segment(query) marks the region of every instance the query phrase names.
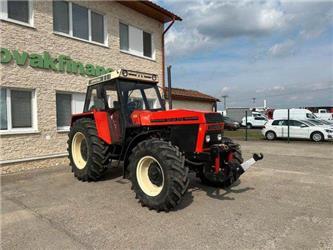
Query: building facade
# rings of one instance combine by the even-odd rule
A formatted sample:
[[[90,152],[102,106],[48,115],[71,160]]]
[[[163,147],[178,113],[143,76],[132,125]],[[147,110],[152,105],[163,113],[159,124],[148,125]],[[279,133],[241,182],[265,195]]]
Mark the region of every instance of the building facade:
[[[1,140],[1,156],[0,161],[2,168],[7,170],[42,166],[46,164],[50,165],[67,164],[67,136],[71,114],[82,112],[87,82],[91,78],[119,68],[125,68],[138,71],[157,74],[163,80],[164,49],[163,40],[164,23],[174,20],[181,19],[170,12],[150,2],[81,1],[12,1],[6,0],[1,2],[1,21],[0,25],[1,63],[0,67],[1,81],[1,128],[0,132]]]
[[[171,88],[172,104],[172,108],[175,109],[188,109],[206,111],[216,111],[217,104],[220,100],[214,97],[200,92],[196,90],[183,89],[177,88]],[[165,88],[165,92],[164,90],[166,100],[168,97],[168,88]],[[168,101],[167,99],[167,103],[168,105]]]

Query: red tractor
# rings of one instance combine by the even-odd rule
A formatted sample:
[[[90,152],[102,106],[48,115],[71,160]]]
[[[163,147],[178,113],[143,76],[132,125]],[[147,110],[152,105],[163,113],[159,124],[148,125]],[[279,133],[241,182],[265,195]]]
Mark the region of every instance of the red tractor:
[[[223,136],[223,126],[222,117],[220,113],[185,110],[165,110],[165,103],[160,94],[157,75],[127,70],[120,70],[89,80],[83,113],[73,115],[69,134],[68,147],[70,163],[75,176],[82,181],[98,181],[114,159],[123,165],[123,176],[131,180],[133,189],[142,205],[158,211],[169,211],[177,206],[186,192],[189,184],[189,171],[195,171],[204,184],[215,186],[230,186],[248,168],[257,160],[261,159],[263,155],[256,155],[244,164],[239,146],[229,139]]]

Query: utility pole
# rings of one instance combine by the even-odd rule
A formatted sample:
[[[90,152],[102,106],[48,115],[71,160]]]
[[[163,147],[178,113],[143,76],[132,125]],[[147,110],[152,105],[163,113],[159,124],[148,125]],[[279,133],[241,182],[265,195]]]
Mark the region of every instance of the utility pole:
[[[226,110],[226,98],[230,97],[227,95],[223,95],[222,97],[224,101],[223,100],[224,104],[224,110]]]
[[[253,104],[255,104],[256,98],[254,97],[251,99],[253,100]]]

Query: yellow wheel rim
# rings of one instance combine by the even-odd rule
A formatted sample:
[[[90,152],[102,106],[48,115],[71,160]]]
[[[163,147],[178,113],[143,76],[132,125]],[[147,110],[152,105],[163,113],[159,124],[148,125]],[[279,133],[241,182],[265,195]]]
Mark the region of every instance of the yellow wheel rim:
[[[86,165],[87,162],[82,152],[82,148],[83,146],[87,147],[87,144],[86,139],[83,133],[79,132],[77,132],[74,136],[72,142],[71,149],[72,153],[72,157],[75,164],[78,169],[83,169]]]
[[[161,192],[164,186],[164,175],[163,170],[160,164],[154,157],[150,156],[145,156],[140,159],[137,165],[136,172],[137,181],[142,191],[146,194],[153,197],[159,195]],[[158,167],[159,169],[159,175],[160,173],[162,179],[160,185],[157,185],[153,183],[149,176],[149,168],[153,165],[151,164],[155,164],[155,168]]]

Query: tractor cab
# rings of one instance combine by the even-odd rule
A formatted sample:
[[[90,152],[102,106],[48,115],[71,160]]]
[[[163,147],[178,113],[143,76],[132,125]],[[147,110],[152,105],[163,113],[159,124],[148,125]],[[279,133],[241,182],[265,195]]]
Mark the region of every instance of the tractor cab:
[[[156,75],[125,70],[118,70],[103,76],[95,78],[89,81],[84,109],[84,112],[88,112],[93,109],[108,110],[124,108],[126,113],[129,114],[135,110],[158,110],[165,109],[164,105],[162,105],[162,101],[160,93],[157,86],[158,80]]]
[[[121,69],[99,77],[89,80],[87,90],[83,113],[84,114],[74,115],[72,119],[72,123],[83,115],[88,114],[93,114],[95,118],[100,116],[100,120],[106,117],[108,126],[105,123],[103,128],[110,127],[111,136],[106,141],[110,143],[120,143],[123,137],[127,127],[135,126],[132,121],[131,116],[134,111],[152,111],[150,112],[165,110],[165,103],[162,99],[158,87],[158,79],[157,75]]]

